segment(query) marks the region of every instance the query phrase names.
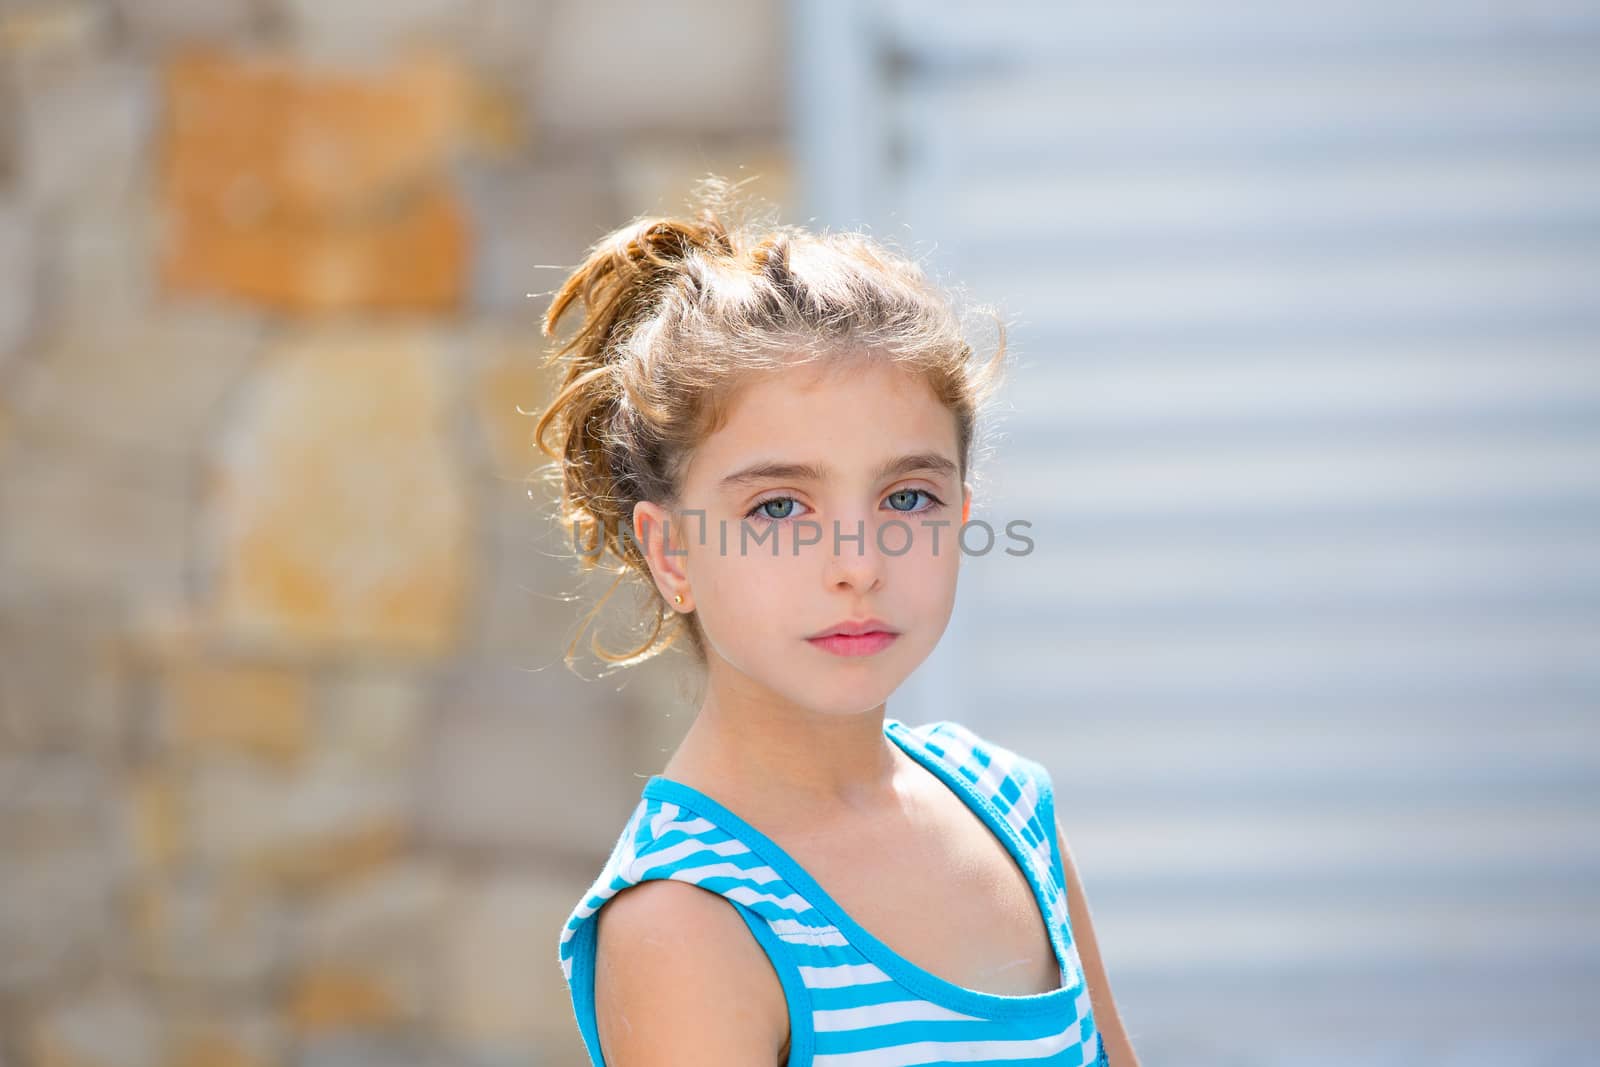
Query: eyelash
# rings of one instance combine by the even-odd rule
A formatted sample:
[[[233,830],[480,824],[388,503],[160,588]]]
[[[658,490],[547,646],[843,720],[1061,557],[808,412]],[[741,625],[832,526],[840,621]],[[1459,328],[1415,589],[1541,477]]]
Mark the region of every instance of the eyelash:
[[[798,502],[793,496],[777,495],[759,501],[745,513],[744,518],[773,523],[793,522],[794,515],[779,519],[757,514],[761,508],[771,503],[788,500]],[[902,493],[917,493],[927,498],[931,503],[928,507],[918,510],[897,512],[906,515],[914,514],[944,506],[943,500],[929,490],[918,488],[895,490],[887,496]]]

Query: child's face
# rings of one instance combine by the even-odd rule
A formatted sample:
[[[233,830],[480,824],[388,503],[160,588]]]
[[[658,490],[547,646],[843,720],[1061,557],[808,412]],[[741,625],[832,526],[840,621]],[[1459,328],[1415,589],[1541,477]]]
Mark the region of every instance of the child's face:
[[[961,559],[957,535],[970,503],[970,488],[960,482],[956,421],[923,380],[882,361],[863,361],[840,370],[796,366],[759,379],[739,391],[726,424],[701,444],[690,460],[681,494],[684,514],[670,515],[652,504],[639,504],[634,527],[668,603],[680,593],[706,633],[711,685],[732,685],[745,696],[829,714],[853,714],[877,708],[931,652],[949,622]],[[831,648],[808,639],[838,623],[878,618],[898,634],[879,649],[859,641]],[[757,465],[810,465],[821,472],[763,473],[731,482],[729,477]],[[875,473],[893,461],[914,455],[933,459],[885,475]],[[662,550],[661,520],[667,519],[676,556]],[[641,514],[653,521],[648,542],[640,525]]]

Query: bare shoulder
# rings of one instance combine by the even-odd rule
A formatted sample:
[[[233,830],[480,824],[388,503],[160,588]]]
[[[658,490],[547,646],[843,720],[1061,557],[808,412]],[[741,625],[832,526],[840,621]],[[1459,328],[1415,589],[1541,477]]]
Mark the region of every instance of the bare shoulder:
[[[788,1039],[787,1004],[777,973],[731,901],[690,883],[657,878],[623,890],[602,907],[598,916],[594,992],[598,1030],[606,1067],[747,1067],[751,1064],[775,1064]]]

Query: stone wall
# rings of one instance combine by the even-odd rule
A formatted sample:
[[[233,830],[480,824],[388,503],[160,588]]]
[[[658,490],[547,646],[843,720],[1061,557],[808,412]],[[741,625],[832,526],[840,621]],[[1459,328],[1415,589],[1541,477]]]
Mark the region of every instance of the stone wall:
[[[603,682],[576,677],[560,656],[594,590],[566,559],[528,434],[546,382],[538,321],[548,294],[591,241],[638,213],[679,210],[694,178],[708,171],[742,179],[791,218],[781,9],[769,2],[573,0],[0,0],[0,737],[0,1063],[7,1067],[229,1067],[586,1064],[556,958],[558,927],[602,863],[635,798],[689,721],[680,668],[665,663]]]

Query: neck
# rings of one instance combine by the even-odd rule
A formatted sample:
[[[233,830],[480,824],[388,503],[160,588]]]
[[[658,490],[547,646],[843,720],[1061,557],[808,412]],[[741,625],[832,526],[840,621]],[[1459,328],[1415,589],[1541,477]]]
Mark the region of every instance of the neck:
[[[855,714],[822,713],[752,693],[735,684],[712,685],[688,732],[662,774],[690,785],[703,782],[749,806],[806,811],[811,819],[850,815],[878,810],[895,797],[895,779],[904,762],[884,732],[886,704]]]

